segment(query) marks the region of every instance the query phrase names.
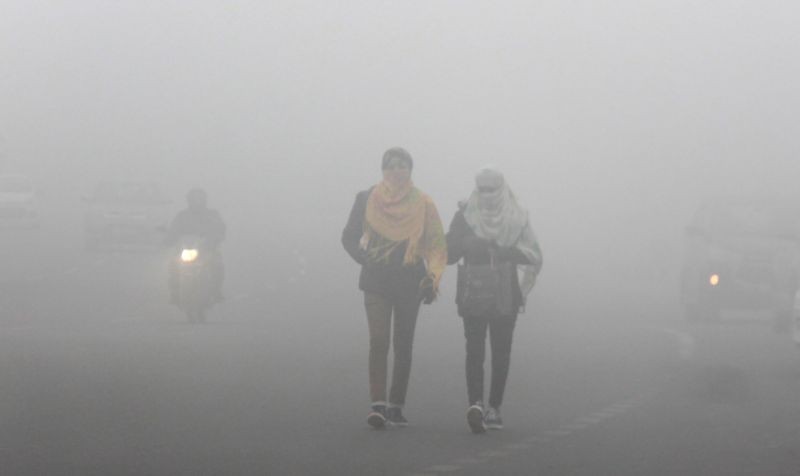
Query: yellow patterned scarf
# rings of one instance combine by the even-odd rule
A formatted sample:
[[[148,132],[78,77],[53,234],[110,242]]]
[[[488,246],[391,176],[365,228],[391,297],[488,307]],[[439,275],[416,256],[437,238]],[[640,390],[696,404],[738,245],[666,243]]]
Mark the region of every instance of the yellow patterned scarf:
[[[401,186],[395,186],[385,180],[373,188],[367,202],[365,232],[360,245],[366,249],[375,233],[389,241],[388,246],[379,250],[380,257],[386,257],[403,242],[408,242],[403,264],[409,265],[417,263],[421,257],[425,260],[429,273],[433,275],[434,281],[437,288],[447,263],[447,252],[443,226],[436,207],[431,198],[417,189],[410,180]]]

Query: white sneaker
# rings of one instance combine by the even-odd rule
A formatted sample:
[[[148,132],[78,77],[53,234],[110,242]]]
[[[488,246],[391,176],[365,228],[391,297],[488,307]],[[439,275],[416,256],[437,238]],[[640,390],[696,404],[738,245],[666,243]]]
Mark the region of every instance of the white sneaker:
[[[503,422],[500,413],[499,409],[489,407],[484,416],[484,423],[487,429],[498,430],[503,429]]]
[[[468,408],[467,415],[467,421],[470,428],[472,432],[478,434],[486,432],[486,427],[484,423],[484,413],[483,408],[481,404],[474,404]]]

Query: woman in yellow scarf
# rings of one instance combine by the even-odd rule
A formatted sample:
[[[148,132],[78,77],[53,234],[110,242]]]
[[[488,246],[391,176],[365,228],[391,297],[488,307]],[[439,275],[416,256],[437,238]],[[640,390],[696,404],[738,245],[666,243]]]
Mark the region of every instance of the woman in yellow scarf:
[[[396,147],[386,151],[382,159],[383,180],[372,188],[358,194],[342,236],[343,246],[354,260],[362,266],[358,287],[363,291],[370,336],[369,365],[370,389],[372,404],[367,420],[369,425],[377,429],[384,428],[387,423],[396,426],[407,426],[408,422],[402,414],[410,373],[414,332],[421,302],[432,304],[438,293],[438,286],[447,263],[447,249],[443,227],[436,207],[431,198],[414,186],[411,177],[413,159],[406,150]],[[388,402],[386,396],[388,368],[387,360],[393,326],[394,364]]]

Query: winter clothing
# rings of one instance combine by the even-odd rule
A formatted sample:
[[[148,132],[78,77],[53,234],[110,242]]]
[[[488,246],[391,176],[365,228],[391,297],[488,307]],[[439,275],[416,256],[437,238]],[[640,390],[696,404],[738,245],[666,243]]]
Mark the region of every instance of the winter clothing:
[[[475,406],[483,402],[485,346],[487,331],[489,332],[492,356],[492,370],[489,406],[498,410],[502,403],[510,362],[512,340],[518,312],[524,305],[542,265],[542,253],[528,219],[528,212],[520,206],[501,173],[492,167],[480,170],[476,178],[476,187],[469,200],[461,204],[452,221],[446,237],[448,248],[448,264],[455,264],[463,258],[467,265],[484,265],[489,263],[493,254],[495,262],[510,262],[514,264],[512,278],[513,315],[466,316],[466,311],[459,309],[463,319],[466,347],[465,369],[469,404]],[[520,284],[518,268],[522,271],[523,278]]]
[[[517,262],[522,273],[521,292],[524,300],[532,289],[541,266],[541,253],[535,236],[529,225],[528,212],[519,205],[515,196],[506,183],[503,174],[495,168],[487,167],[480,170],[476,177],[476,187],[468,200],[464,209],[464,218],[477,237],[495,242],[501,249],[514,247],[527,257],[527,263]]]
[[[392,382],[388,401],[393,405],[402,406],[405,402],[411,366],[414,331],[421,301],[412,296],[406,299],[386,298],[378,294],[364,292],[364,299],[370,335],[369,360],[370,394],[373,402],[386,401],[387,371],[387,360],[391,337],[394,352]],[[394,328],[392,333],[392,319]]]
[[[410,373],[414,333],[421,302],[431,303],[435,297],[439,283],[447,262],[446,242],[442,225],[435,205],[429,197],[413,186],[407,171],[397,174],[384,170],[384,180],[373,188],[358,194],[342,234],[342,244],[350,256],[362,266],[358,287],[363,291],[370,337],[369,364],[370,394],[373,403],[386,401],[387,361],[390,339],[394,350],[394,365],[388,403],[390,409],[404,406]],[[400,411],[394,409],[398,422],[402,417]],[[377,420],[371,412],[373,422]]]

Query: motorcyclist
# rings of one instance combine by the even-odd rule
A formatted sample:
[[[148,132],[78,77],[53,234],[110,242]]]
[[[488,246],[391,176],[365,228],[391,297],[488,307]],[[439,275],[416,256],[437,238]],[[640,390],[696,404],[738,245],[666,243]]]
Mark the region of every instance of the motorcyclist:
[[[174,246],[183,236],[197,236],[203,239],[204,251],[211,273],[213,297],[215,301],[223,301],[222,285],[224,277],[224,265],[219,247],[226,235],[226,227],[218,211],[208,208],[208,200],[207,193],[202,189],[196,188],[189,191],[186,197],[187,201],[187,208],[178,213],[170,225],[165,238],[165,245]],[[170,265],[169,279],[170,297],[171,303],[177,304],[179,283],[177,262],[173,261]]]

